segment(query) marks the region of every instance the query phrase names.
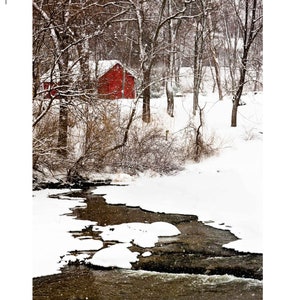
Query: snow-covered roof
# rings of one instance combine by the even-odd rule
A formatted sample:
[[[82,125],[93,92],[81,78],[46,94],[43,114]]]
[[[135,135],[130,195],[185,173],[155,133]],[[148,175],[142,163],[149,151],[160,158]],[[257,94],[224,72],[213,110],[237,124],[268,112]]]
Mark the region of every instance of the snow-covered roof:
[[[102,76],[115,66],[117,63],[121,66],[131,74],[135,76],[134,72],[128,68],[123,65],[120,61],[116,60],[99,60],[96,65],[95,61],[90,61],[89,66],[91,73],[91,79],[94,79],[98,77],[98,78]],[[53,71],[49,70],[41,76],[41,80],[42,82],[59,81],[59,70],[57,65],[56,64]],[[80,66],[79,61],[73,62],[74,61],[69,61],[69,70],[70,74],[76,78],[77,78],[80,73]]]
[[[99,60],[97,63],[97,72],[96,77],[100,77],[102,76],[115,66],[117,64],[118,64],[128,72],[135,77],[136,77],[136,75],[134,71],[129,68],[124,66],[120,61],[116,60]],[[91,64],[91,70],[94,70],[95,72],[96,68],[95,63],[91,63],[94,65],[92,66]]]
[[[121,65],[123,68],[123,66],[120,61],[116,60],[99,60],[97,64],[98,64],[97,69],[97,76],[101,77],[103,75],[106,73],[117,64]]]

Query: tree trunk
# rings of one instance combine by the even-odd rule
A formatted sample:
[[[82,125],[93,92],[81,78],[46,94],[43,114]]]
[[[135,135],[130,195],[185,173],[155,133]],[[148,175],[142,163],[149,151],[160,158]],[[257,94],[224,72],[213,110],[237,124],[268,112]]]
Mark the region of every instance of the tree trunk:
[[[176,83],[175,82],[175,58],[176,50],[175,41],[180,24],[180,22],[177,22],[176,26],[174,26],[174,21],[175,20],[171,19],[168,24],[168,37],[169,51],[167,60],[168,64],[168,70],[166,86],[167,106],[167,112],[172,118],[174,115],[174,87]],[[168,0],[168,15],[172,15],[172,1]]]
[[[244,84],[245,84],[246,66],[247,61],[248,51],[245,50],[244,53],[242,60],[242,65],[240,73],[240,78],[238,88],[233,98],[233,103],[231,121],[231,127],[236,127],[237,125],[237,114],[238,108],[243,90]]]
[[[166,87],[167,103],[167,113],[170,115],[168,116],[174,117],[174,95],[173,88],[171,80],[166,83]]]
[[[59,122],[57,147],[58,147],[57,153],[65,157],[67,156],[67,146],[68,122],[68,104],[67,104],[65,99],[61,99],[60,101],[59,112]]]
[[[195,36],[194,45],[194,72],[193,77],[194,81],[193,86],[193,115],[196,115],[196,112],[198,108],[198,101],[200,85],[201,81],[202,65],[202,60],[204,48],[204,38],[203,36],[204,32],[203,27],[204,29],[204,20],[202,20],[203,24],[199,23],[202,21],[198,20],[197,23]]]
[[[236,127],[237,125],[237,115],[238,107],[238,103],[234,98],[233,103],[232,109],[231,120],[231,127]]]
[[[57,149],[58,147],[57,153],[65,157],[67,156],[68,136],[68,112],[69,108],[68,107],[70,83],[69,76],[69,55],[68,51],[61,51],[61,58],[58,63],[60,76],[59,83],[59,88],[58,90],[60,99],[59,108],[59,115],[58,132]],[[60,49],[64,49],[64,47],[67,47],[67,39],[65,33],[60,36],[61,45]]]
[[[196,115],[196,112],[198,108],[199,89],[200,84],[200,80],[198,72],[194,70],[194,77],[193,94],[193,115]]]
[[[261,30],[262,26],[259,26],[255,31],[255,25],[257,21],[256,16],[257,4],[257,0],[253,0],[251,12],[252,12],[251,17],[250,25],[247,23],[250,17],[249,6],[249,2],[250,1],[246,0],[245,5],[246,3],[245,10],[245,19],[243,37],[243,54],[241,64],[240,72],[240,76],[238,88],[233,98],[233,104],[231,120],[231,127],[237,127],[237,114],[238,108],[243,90],[245,82],[247,68],[248,62],[248,56],[250,48],[258,32]]]
[[[143,101],[142,120],[146,123],[150,123],[151,120],[150,103],[151,94],[150,83],[151,78],[150,77],[151,69],[147,68],[147,69],[143,71]]]
[[[88,48],[89,50],[88,40],[85,40],[85,41],[77,45],[77,48],[80,59],[79,63],[80,65],[80,89],[81,89],[85,92],[89,92],[93,88],[91,80],[91,74],[89,64],[89,53]]]
[[[204,142],[201,130],[204,122],[203,121],[203,109],[199,107],[199,120],[200,122],[198,128],[197,126],[195,141],[195,155],[194,160],[198,163],[201,157],[204,145]]]
[[[215,37],[214,35],[212,22],[212,18],[210,13],[208,13],[208,19],[207,24],[209,32],[209,45],[210,53],[212,58],[213,64],[215,71],[215,80],[217,85],[219,97],[219,100],[222,100],[223,98],[222,86],[221,82],[220,69],[217,52],[216,48],[214,44]]]
[[[221,100],[223,99],[223,95],[222,88],[220,72],[220,68],[217,57],[215,56],[215,52],[212,56],[213,56],[213,63],[215,71],[216,77],[216,82],[218,90],[219,98],[219,100]]]

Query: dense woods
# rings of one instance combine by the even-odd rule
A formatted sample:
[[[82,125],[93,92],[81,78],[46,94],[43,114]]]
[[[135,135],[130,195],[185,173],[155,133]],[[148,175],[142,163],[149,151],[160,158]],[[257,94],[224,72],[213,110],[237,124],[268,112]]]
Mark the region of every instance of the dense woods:
[[[262,91],[262,0],[126,0],[122,1],[94,0],[33,0],[32,81],[33,105],[33,164],[34,174],[54,174],[72,182],[93,171],[100,172],[107,168],[111,171],[121,170],[130,173],[151,169],[163,174],[178,169],[187,158],[198,160],[200,155],[212,153],[214,149],[210,142],[204,141],[200,133],[203,122],[202,110],[198,103],[200,93],[212,88],[205,85],[204,77],[207,73],[211,74],[213,81],[212,91],[217,93],[221,102],[225,95],[232,97],[233,106],[230,126],[238,126],[237,113],[243,91]],[[193,114],[200,123],[195,129],[188,149],[177,141],[175,135],[169,135],[157,124],[151,124],[151,98],[165,96],[167,103],[167,113],[173,118],[175,96],[184,93],[193,93]],[[125,67],[134,71],[136,78],[136,99],[132,100],[131,109],[123,112],[117,100],[112,101],[101,99],[97,92],[97,72],[99,60],[119,60]],[[190,90],[180,90],[180,71],[183,67],[191,69],[193,76],[193,84]],[[137,105],[142,102],[142,114],[137,113]]]

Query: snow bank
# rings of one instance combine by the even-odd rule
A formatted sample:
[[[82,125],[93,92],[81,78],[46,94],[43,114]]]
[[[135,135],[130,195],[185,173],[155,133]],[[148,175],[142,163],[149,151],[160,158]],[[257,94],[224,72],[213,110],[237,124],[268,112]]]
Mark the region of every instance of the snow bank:
[[[97,250],[103,247],[103,243],[98,240],[74,238],[69,231],[80,231],[86,226],[95,225],[95,222],[78,220],[64,214],[70,213],[70,208],[77,206],[85,206],[82,198],[67,198],[63,199],[49,198],[48,195],[71,191],[69,190],[49,190],[33,191],[33,277],[60,273],[59,269],[69,261],[75,259],[82,260],[84,256],[73,257],[69,255],[69,252],[75,250]]]
[[[237,155],[236,160],[238,168],[228,168],[226,159],[224,162],[220,157],[210,159],[207,163],[202,166],[197,164],[189,165],[186,170],[176,176],[168,176],[152,178],[146,177],[139,178],[128,186],[116,187],[99,187],[94,193],[106,194],[107,202],[115,204],[122,203],[131,206],[139,206],[146,210],[169,213],[194,214],[198,216],[199,220],[206,222],[211,226],[223,229],[228,229],[241,239],[238,243],[234,242],[226,246],[238,249],[239,251],[262,252],[261,219],[262,208],[259,195],[260,183],[260,174],[255,173],[255,167],[259,164],[254,162],[252,168],[244,171],[242,168],[243,164]],[[247,158],[246,163],[254,156],[256,156],[257,152],[247,152],[245,154]],[[257,145],[254,143],[251,149],[256,150]],[[235,158],[233,154],[231,159]]]

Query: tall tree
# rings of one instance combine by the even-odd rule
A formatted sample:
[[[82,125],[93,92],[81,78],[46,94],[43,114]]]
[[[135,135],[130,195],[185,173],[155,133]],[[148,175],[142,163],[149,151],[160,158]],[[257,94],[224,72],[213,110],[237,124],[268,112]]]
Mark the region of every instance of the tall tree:
[[[206,0],[200,0],[195,3],[197,7],[195,7],[198,12],[198,14],[194,17],[195,21],[194,50],[193,75],[193,115],[196,115],[196,111],[198,110],[198,102],[200,86],[202,78],[202,70],[204,57],[204,53],[207,39],[209,31],[208,32],[207,17],[207,11]]]
[[[57,77],[50,76],[50,81],[55,80],[55,87],[59,100],[58,134],[57,137],[57,152],[63,156],[67,156],[68,150],[68,131],[69,107],[74,105],[74,101],[86,101],[91,86],[89,65],[90,57],[89,44],[90,40],[103,34],[104,30],[110,25],[113,20],[117,19],[126,13],[127,7],[106,0],[100,1],[93,0],[85,1],[71,1],[67,0],[55,1],[51,0],[47,1],[33,0],[34,18],[39,20],[39,26],[34,27],[37,37],[44,33],[47,37],[47,45],[49,56],[52,57],[51,63],[43,66],[43,62],[35,63],[34,72],[37,86],[39,80],[41,71],[47,71],[47,67],[51,74],[55,71]],[[49,109],[51,102],[48,102],[48,106],[40,111],[34,122],[34,127]]]
[[[173,18],[168,22],[167,31],[168,40],[167,51],[167,64],[166,85],[167,107],[167,112],[172,118],[174,113],[174,89],[176,85],[176,60],[178,56],[178,48],[176,43],[179,30],[182,23],[182,19],[178,17],[173,19]],[[174,9],[176,12],[176,8],[177,4],[176,1],[172,0],[168,0],[167,6],[167,10],[168,16],[172,16]]]
[[[233,97],[233,103],[231,119],[231,126],[236,128],[237,124],[237,116],[238,108],[245,83],[247,70],[249,64],[249,60],[248,62],[250,48],[258,34],[262,29],[262,15],[260,14],[262,7],[260,0],[245,0],[244,15],[244,22],[241,16],[237,15],[240,22],[242,28],[243,46],[243,50],[240,67],[240,75],[238,84],[237,89]],[[235,0],[233,6],[236,8]]]
[[[208,4],[207,13],[207,24],[209,33],[208,36],[208,41],[209,45],[208,46],[210,55],[215,72],[215,79],[218,91],[219,96],[219,100],[222,100],[223,98],[222,84],[221,80],[220,67],[218,55],[219,42],[219,38],[217,38],[220,32],[218,26],[219,28],[219,18],[218,13],[219,9],[219,5],[212,3],[213,1],[210,0]]]
[[[183,14],[191,1],[186,1],[175,11],[168,12],[168,0],[157,1],[133,0],[129,0],[132,6],[136,19],[138,30],[138,36],[139,56],[141,64],[142,80],[142,85],[143,107],[142,118],[145,123],[149,123],[151,121],[150,102],[151,95],[150,91],[151,87],[151,73],[154,62],[161,50],[165,45],[163,42],[162,33],[163,29],[170,21]],[[153,15],[153,11],[158,12]]]
[[[69,53],[68,49],[70,45],[70,32],[68,26],[67,26],[70,14],[69,7],[66,2],[62,2],[56,7],[52,2],[47,8],[48,12],[43,8],[41,4],[39,5],[34,0],[33,6],[41,15],[45,22],[48,24],[51,38],[53,43],[53,50],[55,54],[55,62],[57,65],[59,72],[59,76],[58,81],[60,86],[59,91],[60,96],[59,111],[58,139],[57,141],[58,153],[64,156],[67,156],[67,141],[68,119],[68,111],[67,107],[68,103],[68,96],[69,76],[68,72],[69,60]],[[57,13],[57,19],[55,20],[52,13]]]
[[[237,3],[235,8],[227,1],[222,1],[222,5],[220,7],[220,18],[222,26],[222,37],[223,35],[222,43],[222,47],[224,54],[223,59],[223,63],[226,72],[225,75],[228,74],[224,79],[227,92],[232,94],[236,90],[237,80],[237,76],[236,72],[238,63],[238,59],[240,52],[240,36],[241,28],[238,20],[236,16],[240,14],[241,8],[241,2]]]

